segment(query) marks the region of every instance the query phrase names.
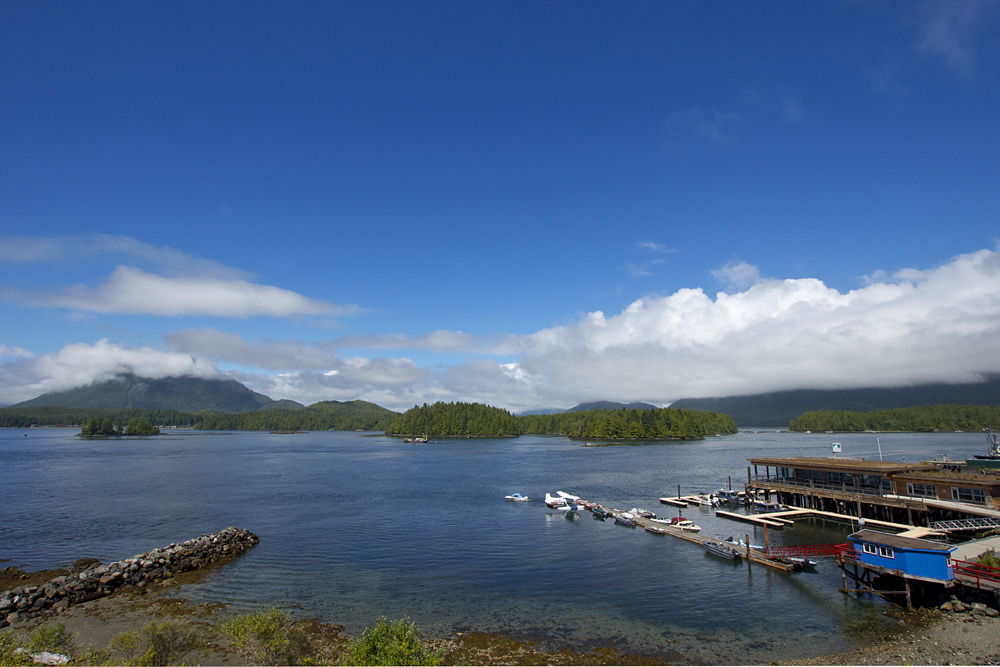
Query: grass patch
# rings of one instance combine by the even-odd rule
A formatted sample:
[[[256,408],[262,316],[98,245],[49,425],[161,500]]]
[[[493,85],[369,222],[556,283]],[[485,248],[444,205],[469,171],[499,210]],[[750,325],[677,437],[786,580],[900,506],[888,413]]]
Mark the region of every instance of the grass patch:
[[[288,613],[278,608],[269,608],[236,616],[224,622],[219,630],[229,637],[251,665],[294,665],[309,662],[314,652],[313,646],[306,632],[296,626]]]

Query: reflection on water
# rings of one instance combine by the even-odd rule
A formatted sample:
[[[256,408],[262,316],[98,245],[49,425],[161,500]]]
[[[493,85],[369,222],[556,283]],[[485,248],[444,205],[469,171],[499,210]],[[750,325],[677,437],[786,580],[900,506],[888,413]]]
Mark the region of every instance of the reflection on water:
[[[603,646],[668,656],[679,650],[686,662],[744,663],[850,649],[857,640],[844,634],[845,624],[883,603],[844,597],[835,565],[824,562],[816,573],[784,573],[710,557],[699,545],[577,515],[549,511],[542,502],[506,503],[502,497],[516,491],[537,499],[561,489],[617,508],[647,507],[665,516],[685,515],[703,527],[702,535],[745,537],[762,544],[763,529],[717,517],[710,508],[675,509],[656,503],[659,496],[713,490],[745,483],[748,456],[829,456],[831,436],[748,432],[694,443],[588,449],[564,438],[524,437],[517,439],[443,441],[427,445],[407,445],[396,439],[351,433],[266,434],[178,432],[152,439],[80,441],[67,429],[0,430],[0,507],[0,557],[29,568],[54,567],[87,556],[111,561],[233,525],[254,530],[262,542],[237,561],[183,592],[190,600],[226,600],[239,610],[274,603],[357,630],[381,615],[412,618],[424,632],[447,633],[463,628],[497,631],[577,648]],[[959,458],[982,452],[984,439],[976,434],[881,434],[884,457],[913,461],[943,453]],[[767,535],[771,545],[843,542],[852,526],[824,519],[808,519]],[[879,455],[874,435],[837,435],[845,457],[874,458]]]

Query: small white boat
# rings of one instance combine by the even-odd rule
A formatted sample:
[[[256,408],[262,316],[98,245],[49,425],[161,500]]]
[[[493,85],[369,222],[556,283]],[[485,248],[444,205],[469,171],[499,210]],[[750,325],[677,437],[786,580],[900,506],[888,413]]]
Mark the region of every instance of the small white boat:
[[[505,500],[509,502],[525,502],[531,499],[519,493],[515,493],[510,495],[505,496]]]
[[[695,524],[691,521],[683,517],[676,517],[671,520],[670,525],[673,527],[692,532],[697,532],[701,530],[701,527]]]

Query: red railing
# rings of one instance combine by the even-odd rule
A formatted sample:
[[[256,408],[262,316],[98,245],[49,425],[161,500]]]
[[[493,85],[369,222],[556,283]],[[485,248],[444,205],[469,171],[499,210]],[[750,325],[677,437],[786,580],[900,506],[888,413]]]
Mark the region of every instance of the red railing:
[[[970,561],[956,561],[952,563],[953,572],[956,578],[963,578],[970,586],[973,579],[977,588],[982,588],[984,583],[993,584],[988,588],[996,588],[1000,587],[1000,568],[983,565]]]
[[[791,557],[836,557],[847,550],[853,554],[853,544],[846,544],[799,545],[772,547],[767,550],[767,557],[771,559]]]

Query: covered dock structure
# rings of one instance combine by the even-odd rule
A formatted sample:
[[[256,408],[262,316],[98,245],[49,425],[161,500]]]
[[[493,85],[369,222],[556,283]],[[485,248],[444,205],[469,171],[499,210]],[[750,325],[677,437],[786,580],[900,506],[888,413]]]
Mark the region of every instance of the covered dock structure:
[[[989,517],[1000,518],[1000,509],[994,503],[994,497],[1000,502],[1000,477],[988,474],[958,472],[940,467],[933,462],[918,463],[811,457],[766,457],[749,459],[746,490],[751,493],[794,507],[915,526],[929,526],[935,522]]]

